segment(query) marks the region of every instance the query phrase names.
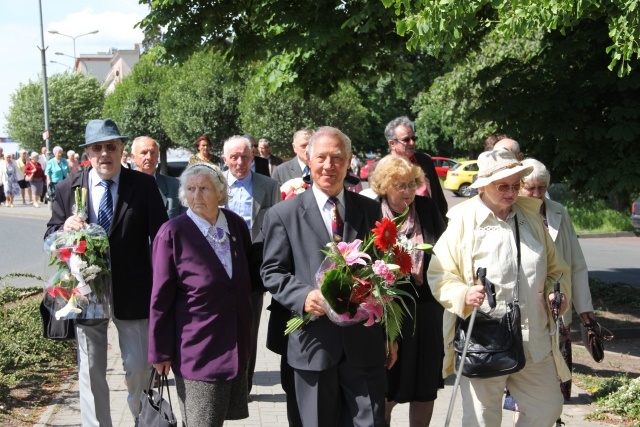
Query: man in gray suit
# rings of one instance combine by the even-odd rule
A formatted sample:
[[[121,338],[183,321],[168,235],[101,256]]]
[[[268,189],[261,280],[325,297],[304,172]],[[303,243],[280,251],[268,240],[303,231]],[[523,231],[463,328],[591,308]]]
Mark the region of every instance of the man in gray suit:
[[[252,237],[252,241],[255,241],[260,232],[265,214],[269,209],[281,200],[279,185],[275,180],[251,170],[251,165],[253,158],[251,143],[249,139],[241,136],[232,136],[223,144],[223,160],[228,169],[225,173],[227,178],[229,199],[226,207],[241,216],[246,222]],[[252,277],[252,283],[253,287],[252,300],[253,320],[251,342],[252,346],[248,372],[248,390],[252,389],[252,380],[256,361],[258,332],[263,305],[264,289],[259,282],[259,277]],[[260,242],[259,248],[263,247]]]
[[[271,175],[272,178],[278,181],[281,186],[290,179],[303,177],[309,174],[309,170],[306,149],[310,138],[314,132],[312,129],[301,129],[294,134],[292,146],[296,156],[288,161],[276,166]]]
[[[179,180],[172,177],[160,174],[156,169],[158,164],[159,154],[159,144],[152,138],[145,136],[141,136],[134,139],[131,148],[131,158],[135,165],[135,169],[146,174],[155,177],[159,189],[169,218],[172,218],[187,210],[180,203],[178,198],[179,184]]]
[[[344,189],[344,181],[351,158],[351,140],[337,128],[321,127],[310,139],[307,149],[313,185],[311,189],[270,209],[264,218],[264,257],[261,274],[266,287],[277,301],[287,309],[301,316],[306,313],[318,316],[316,320],[289,335],[287,355],[289,365],[294,368],[295,393],[304,426],[346,426],[369,427],[384,426],[384,397],[386,382],[385,365],[391,367],[395,361],[397,345],[392,345],[388,356],[385,351],[385,338],[380,323],[366,328],[363,323],[347,327],[338,326],[328,319],[322,304],[323,296],[314,284],[314,277],[324,258],[322,251],[330,241],[363,239],[381,217],[381,208],[377,202]]]

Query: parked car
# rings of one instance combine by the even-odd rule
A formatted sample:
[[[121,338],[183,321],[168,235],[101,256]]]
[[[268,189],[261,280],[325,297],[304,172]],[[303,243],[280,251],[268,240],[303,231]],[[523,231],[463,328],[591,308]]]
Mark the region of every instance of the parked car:
[[[458,162],[452,159],[445,157],[435,156],[431,156],[434,163],[437,175],[440,178],[446,178],[448,171],[458,164]]]
[[[169,159],[167,162],[167,173],[169,176],[178,178],[182,173],[186,167],[188,163],[188,159]]]
[[[363,180],[367,180],[368,178],[369,173],[369,169],[376,161],[376,159],[370,159],[366,161],[365,165],[360,168],[360,179]]]
[[[640,198],[637,198],[632,205],[631,220],[632,225],[636,228],[640,228]]]
[[[454,195],[468,197],[470,196],[470,186],[473,181],[473,177],[478,173],[478,169],[477,160],[471,160],[467,161],[463,161],[456,165],[448,171],[444,184],[444,188],[453,192]]]

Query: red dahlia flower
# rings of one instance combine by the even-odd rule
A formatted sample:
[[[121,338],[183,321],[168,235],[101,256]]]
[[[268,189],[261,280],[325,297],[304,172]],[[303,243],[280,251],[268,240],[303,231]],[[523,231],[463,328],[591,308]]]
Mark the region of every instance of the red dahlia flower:
[[[375,234],[374,243],[380,250],[387,250],[389,246],[395,245],[397,236],[397,231],[396,224],[391,220],[387,218],[383,218],[382,221],[376,221],[376,227],[371,230]]]

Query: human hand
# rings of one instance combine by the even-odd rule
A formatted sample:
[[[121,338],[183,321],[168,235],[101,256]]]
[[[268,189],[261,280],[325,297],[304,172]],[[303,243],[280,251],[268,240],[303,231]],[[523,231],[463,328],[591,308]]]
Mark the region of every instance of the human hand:
[[[397,360],[398,347],[400,346],[398,344],[395,340],[392,345],[387,348],[387,355],[386,360],[384,364],[387,368],[389,370],[391,369]]]
[[[169,374],[171,365],[171,361],[163,361],[165,362],[154,363],[153,366],[155,368],[159,375],[162,375],[163,373],[167,375]]]
[[[550,292],[548,296],[549,304],[551,308],[552,313],[555,315],[560,316],[565,313],[568,307],[568,304],[565,295],[561,293],[561,301],[559,313],[557,309],[554,305],[555,294],[554,292]]]
[[[580,317],[583,324],[588,324],[593,323],[596,321],[594,312],[582,312],[584,313],[580,313]]]
[[[480,284],[477,284],[468,288],[465,297],[465,305],[472,307],[480,307],[484,301],[485,295],[485,290],[484,286]]]
[[[322,305],[324,298],[318,289],[312,291],[307,295],[304,306],[304,311],[307,313],[312,314],[317,316],[321,316],[325,314],[325,311]]]
[[[65,232],[74,231],[80,230],[83,226],[84,224],[84,220],[80,217],[76,215],[75,215],[68,217],[64,224],[63,229]]]

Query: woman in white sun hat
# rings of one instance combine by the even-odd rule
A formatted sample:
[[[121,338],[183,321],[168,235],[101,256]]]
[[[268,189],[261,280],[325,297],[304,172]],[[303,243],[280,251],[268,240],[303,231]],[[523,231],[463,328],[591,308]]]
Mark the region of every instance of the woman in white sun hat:
[[[523,180],[531,171],[532,167],[523,166],[511,151],[503,148],[482,153],[478,159],[479,170],[477,181],[471,186],[479,189],[479,194],[459,206],[453,213],[447,229],[435,245],[428,271],[428,281],[434,296],[445,308],[443,327],[445,354],[443,373],[445,377],[455,372],[453,340],[456,317],[467,318],[477,306],[479,311],[492,317],[502,317],[513,298],[517,278],[523,340],[526,364],[519,372],[490,378],[462,378],[460,384],[463,406],[462,426],[497,426],[501,425],[503,393],[506,385],[519,404],[521,415],[516,426],[552,425],[561,414],[563,401],[558,382],[568,380],[571,375],[559,351],[551,305],[553,298],[553,284],[562,274],[561,291],[568,297],[570,293],[569,268],[561,258],[556,255],[555,245],[546,230],[539,214],[540,200],[518,196]],[[479,284],[476,272],[479,267],[486,268],[486,278],[495,285],[496,308],[490,311],[483,286]],[[566,309],[566,299],[562,298],[561,312]]]

